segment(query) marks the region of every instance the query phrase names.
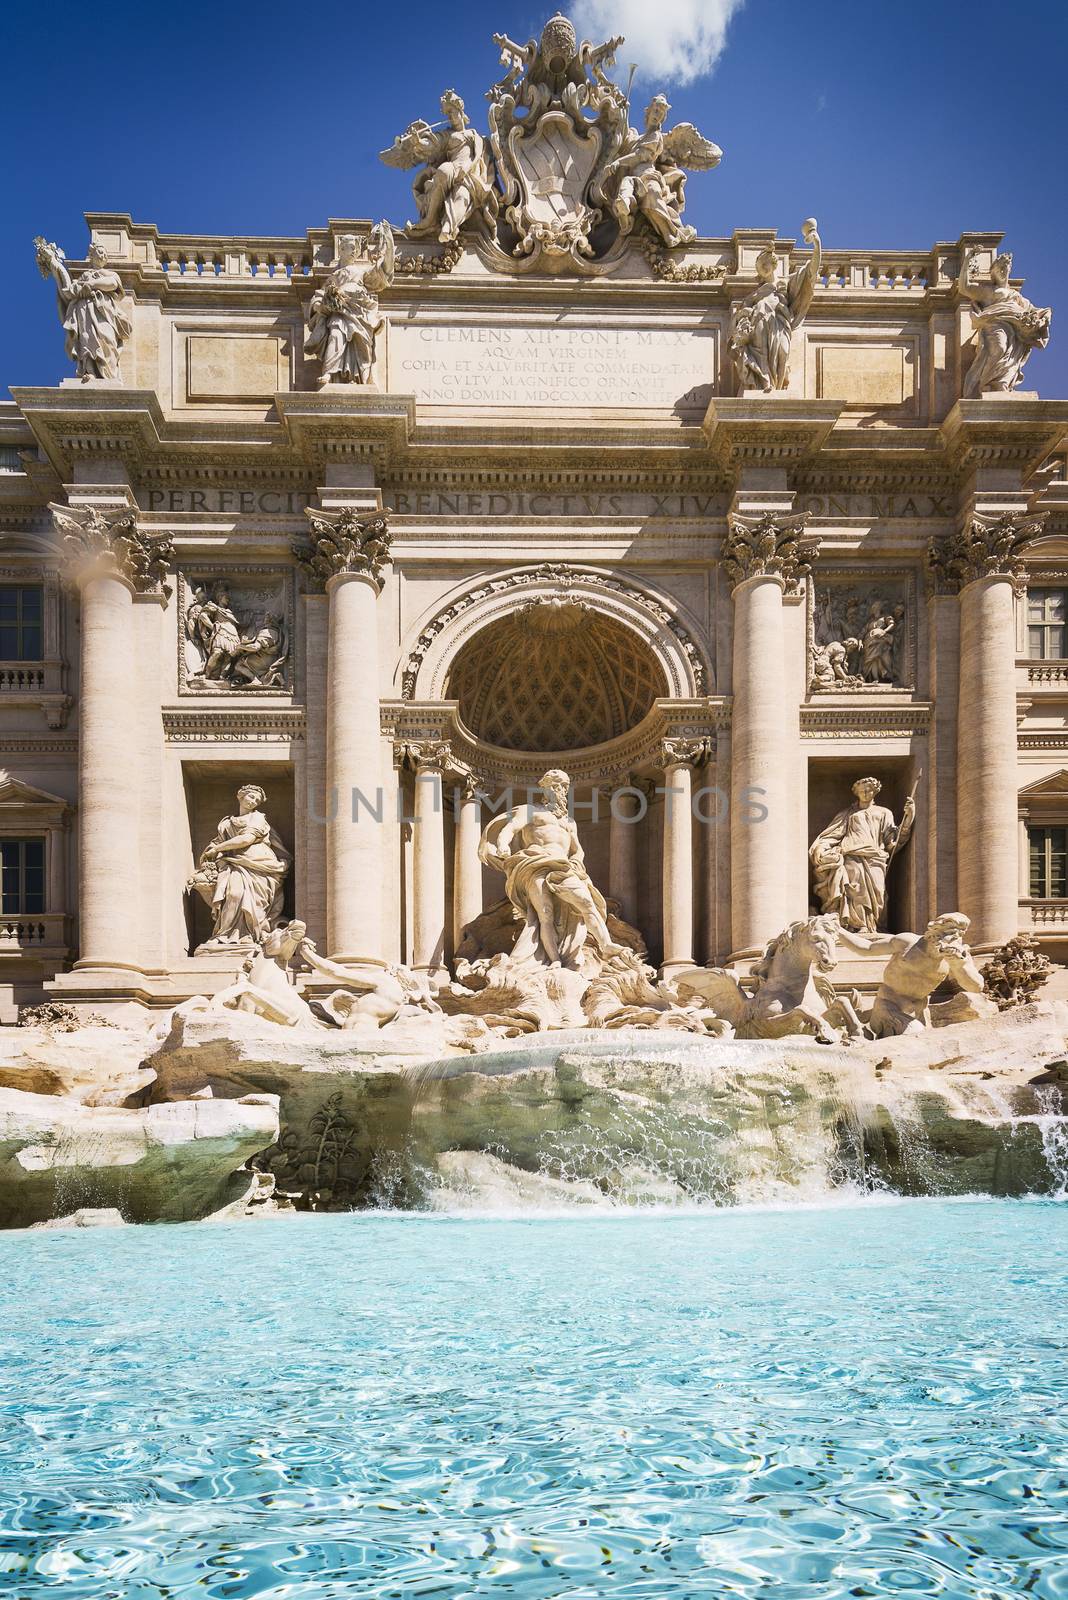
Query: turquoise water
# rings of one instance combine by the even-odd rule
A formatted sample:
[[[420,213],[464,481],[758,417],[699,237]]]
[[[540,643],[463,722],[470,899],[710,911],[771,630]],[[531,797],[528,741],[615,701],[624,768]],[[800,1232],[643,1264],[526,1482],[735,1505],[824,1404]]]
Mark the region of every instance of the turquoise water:
[[[365,1214],[287,1218],[244,1224],[2,1236],[0,1262],[6,1302],[0,1414],[0,1564],[16,1599],[56,1592],[76,1600],[521,1596],[525,1597],[841,1596],[1068,1597],[1068,1374],[1065,1361],[1068,1206],[1047,1203],[890,1201],[808,1210],[483,1219]]]

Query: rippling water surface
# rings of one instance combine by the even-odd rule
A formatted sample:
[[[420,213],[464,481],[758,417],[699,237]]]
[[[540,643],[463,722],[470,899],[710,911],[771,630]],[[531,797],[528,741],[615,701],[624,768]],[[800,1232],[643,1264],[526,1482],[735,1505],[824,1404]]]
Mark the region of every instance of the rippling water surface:
[[[791,1211],[484,1219],[363,1214],[275,1219],[252,1224],[2,1236],[4,1312],[0,1417],[0,1588],[18,1599],[56,1591],[76,1600],[507,1596],[779,1596],[1068,1596],[1068,1375],[1065,1370],[1068,1207],[1045,1203],[909,1201]]]

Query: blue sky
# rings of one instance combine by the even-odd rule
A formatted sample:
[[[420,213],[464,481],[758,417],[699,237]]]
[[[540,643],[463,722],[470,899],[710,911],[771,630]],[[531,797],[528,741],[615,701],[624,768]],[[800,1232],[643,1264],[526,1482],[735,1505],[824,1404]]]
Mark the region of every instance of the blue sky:
[[[4,318],[0,334],[0,384],[52,384],[68,374],[52,290],[38,276],[30,240],[41,232],[75,257],[85,254],[84,210],[121,210],[170,232],[299,234],[331,217],[410,217],[409,175],[382,167],[376,155],[416,115],[435,121],[440,91],[455,86],[484,127],[483,93],[501,72],[490,35],[499,30],[525,42],[553,9],[497,0],[451,5],[418,0],[372,6],[326,0],[298,8],[289,0],[187,0],[166,8],[119,0],[104,9],[61,0],[13,15],[5,36]],[[1031,358],[1026,385],[1048,396],[1068,396],[1066,135],[1068,4],[1058,1],[824,5],[808,0],[746,0],[729,19],[724,50],[710,75],[666,84],[676,120],[691,120],[725,150],[719,170],[690,178],[688,216],[702,234],[723,235],[738,227],[770,226],[797,237],[803,217],[817,215],[825,247],[925,248],[964,229],[1003,229],[1030,298],[1055,309],[1051,347]],[[717,21],[731,0],[579,0],[588,11],[642,18]],[[622,74],[633,59],[665,54],[646,21],[638,23],[639,47],[619,51]],[[639,66],[635,99],[664,87],[663,74]]]

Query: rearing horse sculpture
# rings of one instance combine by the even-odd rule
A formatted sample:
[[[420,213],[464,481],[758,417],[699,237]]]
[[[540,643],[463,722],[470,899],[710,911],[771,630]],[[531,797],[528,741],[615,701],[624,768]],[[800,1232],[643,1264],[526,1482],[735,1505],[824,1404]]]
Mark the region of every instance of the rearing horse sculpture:
[[[837,994],[827,975],[837,966],[839,925],[835,916],[822,915],[794,922],[768,944],[753,973],[757,985],[752,996],[747,996],[731,973],[721,968],[689,968],[676,975],[673,982],[680,997],[699,995],[716,1014],[732,1024],[739,1039],[777,1038],[808,1033],[829,1044],[864,1037],[863,1026],[850,999]]]

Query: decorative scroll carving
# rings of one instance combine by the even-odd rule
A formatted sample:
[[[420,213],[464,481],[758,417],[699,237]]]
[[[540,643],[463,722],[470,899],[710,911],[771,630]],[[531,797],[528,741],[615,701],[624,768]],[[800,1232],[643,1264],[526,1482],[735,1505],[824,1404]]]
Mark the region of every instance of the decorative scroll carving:
[[[1042,348],[1048,343],[1052,314],[1051,308],[1038,308],[1010,285],[1012,254],[1000,254],[993,262],[987,283],[978,281],[974,273],[974,249],[964,249],[956,287],[960,296],[973,305],[972,322],[978,349],[964,380],[963,395],[967,399],[989,392],[1010,392],[1022,382],[1024,365],[1033,349]]]
[[[786,516],[769,511],[756,518],[730,517],[722,555],[723,566],[733,587],[753,577],[768,576],[781,579],[787,593],[797,593],[803,580],[809,575],[820,548],[819,538],[802,538],[808,519],[808,513]]]
[[[459,773],[460,765],[454,760],[450,742],[429,739],[397,743],[394,747],[394,760],[398,767],[406,767],[420,774],[443,774],[454,769]]]
[[[173,544],[169,536],[148,536],[137,527],[137,510],[127,508],[65,507],[52,503],[50,507],[57,532],[61,535],[62,551],[70,574],[77,580],[94,573],[110,573],[123,578],[138,592],[168,591],[164,582],[174,558]]]
[[[414,121],[379,157],[385,164],[407,170],[421,164],[423,168],[412,184],[420,221],[406,224],[405,232],[410,238],[435,237],[443,244],[454,244],[467,218],[478,214],[490,228],[495,224],[498,210],[498,196],[494,186],[494,171],[487,140],[468,123],[463,100],[451,89],[441,97],[440,106],[447,125],[437,131],[423,121]]]
[[[345,573],[358,573],[370,577],[380,593],[384,582],[384,568],[391,562],[390,547],[392,539],[387,517],[383,513],[362,514],[349,508],[336,512],[311,510],[305,510],[311,526],[313,543],[299,545],[295,551],[299,567],[314,586],[325,586],[330,578]]]
[[[453,270],[463,256],[463,247],[458,241],[447,246],[442,253],[435,255],[414,254],[399,256],[395,263],[395,273],[402,276],[447,274]]]
[[[122,347],[132,332],[132,322],[118,307],[124,289],[118,273],[108,267],[108,254],[99,243],[91,244],[88,253],[88,266],[73,280],[65,263],[64,253],[57,245],[37,236],[34,241],[37,263],[43,277],[52,276],[56,285],[67,356],[74,362],[77,377],[84,382],[96,380],[120,381],[119,358]]]
[[[755,265],[759,284],[737,307],[732,318],[728,346],[740,391],[768,392],[785,389],[790,378],[789,362],[793,336],[810,307],[823,258],[815,218],[808,218],[802,225],[802,235],[812,246],[812,255],[785,280],[776,280],[778,257],[773,247],[762,250]]]
[[[274,582],[251,587],[245,574],[235,583],[228,577],[194,579],[184,612],[184,636],[182,640],[183,687],[195,691],[285,689],[290,648],[285,578],[277,573]]]
[[[394,241],[389,223],[384,221],[373,230],[367,255],[370,265],[358,265],[360,253],[355,235],[345,234],[338,241],[338,261],[323,286],[313,294],[309,308],[309,326],[304,352],[317,357],[320,364],[319,388],[335,383],[370,384],[375,360],[376,338],[385,321],[379,314],[378,294],[392,283],[395,269]]]
[[[941,540],[932,540],[927,551],[927,571],[933,590],[944,593],[958,592],[970,583],[983,577],[1009,576],[1016,594],[1022,594],[1026,586],[1027,571],[1025,553],[1029,545],[1042,536],[1048,517],[1048,513],[1032,516],[1012,512],[991,521],[972,516],[966,527]]]
[[[721,281],[727,276],[728,268],[725,264],[679,263],[669,255],[657,237],[647,235],[641,242],[641,247],[655,278],[663,282],[686,283],[713,282]]]

